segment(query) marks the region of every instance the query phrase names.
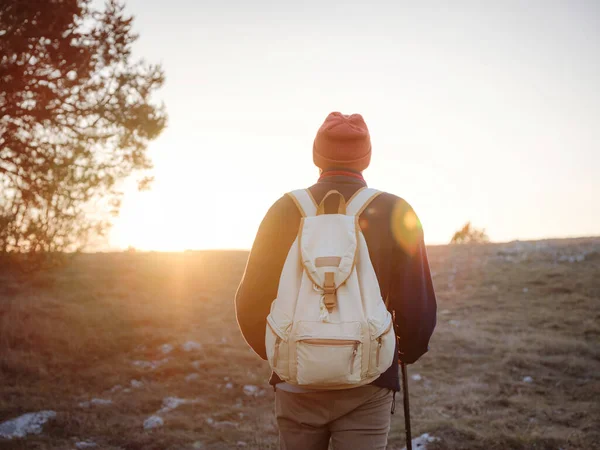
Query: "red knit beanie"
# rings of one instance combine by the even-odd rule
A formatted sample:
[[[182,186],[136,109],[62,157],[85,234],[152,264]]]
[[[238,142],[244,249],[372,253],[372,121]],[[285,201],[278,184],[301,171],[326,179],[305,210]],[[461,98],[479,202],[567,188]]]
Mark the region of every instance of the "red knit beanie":
[[[313,159],[316,166],[324,170],[331,168],[345,168],[358,171],[362,171],[368,167],[371,157],[371,145],[369,132],[366,123],[360,114],[344,115],[338,112],[332,112],[327,118],[318,131],[313,145]]]

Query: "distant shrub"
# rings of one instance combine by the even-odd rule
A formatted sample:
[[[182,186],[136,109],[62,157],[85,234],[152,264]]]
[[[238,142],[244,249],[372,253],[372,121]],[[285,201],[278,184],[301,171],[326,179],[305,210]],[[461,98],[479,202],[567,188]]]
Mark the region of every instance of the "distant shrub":
[[[489,238],[485,232],[485,229],[478,229],[472,226],[471,222],[467,222],[463,227],[454,234],[451,240],[450,244],[480,243],[485,243],[489,242]]]
[[[70,254],[55,252],[41,252],[19,253],[10,253],[0,252],[0,273],[9,273],[16,276],[25,276],[25,278],[36,273],[51,270],[63,266],[75,253]]]

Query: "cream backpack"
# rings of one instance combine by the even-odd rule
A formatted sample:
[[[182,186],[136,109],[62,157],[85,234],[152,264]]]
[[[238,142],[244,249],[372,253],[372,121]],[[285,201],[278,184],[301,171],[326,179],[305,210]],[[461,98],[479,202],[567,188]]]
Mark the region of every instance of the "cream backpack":
[[[271,368],[285,382],[314,389],[341,389],[357,387],[372,382],[394,363],[395,339],[391,315],[383,302],[378,281],[370,259],[366,242],[359,225],[359,216],[380,192],[363,187],[346,203],[344,197],[337,191],[329,191],[319,206],[307,189],[289,193],[302,214],[298,235],[289,251],[280,279],[277,297],[272,303],[270,313],[267,318],[266,351]],[[333,195],[339,198],[338,214],[325,214],[325,200]]]

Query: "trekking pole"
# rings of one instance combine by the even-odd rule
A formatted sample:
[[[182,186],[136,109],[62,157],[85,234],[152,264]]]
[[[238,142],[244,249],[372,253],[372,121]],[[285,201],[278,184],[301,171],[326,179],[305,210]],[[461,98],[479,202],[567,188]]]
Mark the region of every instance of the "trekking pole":
[[[404,416],[405,420],[406,444],[406,450],[412,450],[412,446],[411,429],[410,420],[409,397],[408,387],[407,370],[405,362],[401,362],[403,389]]]

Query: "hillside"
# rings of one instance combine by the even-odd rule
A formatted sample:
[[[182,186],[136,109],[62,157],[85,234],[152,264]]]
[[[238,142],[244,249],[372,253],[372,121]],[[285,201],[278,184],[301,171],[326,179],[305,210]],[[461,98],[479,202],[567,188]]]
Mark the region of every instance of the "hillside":
[[[21,439],[0,439],[1,449],[73,449],[95,444],[102,449],[277,449],[277,433],[272,413],[273,393],[267,383],[269,367],[249,350],[239,334],[234,316],[233,295],[244,269],[246,252],[188,252],[177,254],[146,253],[86,254],[73,257],[67,266],[25,281],[0,273],[0,423],[34,411],[54,411],[55,415],[35,433]],[[429,353],[409,369],[414,437],[427,433],[439,439],[426,445],[428,449],[600,449],[600,238],[591,238],[457,247],[439,246],[428,248],[438,300],[438,324]],[[404,447],[402,408],[394,417],[389,449]]]

